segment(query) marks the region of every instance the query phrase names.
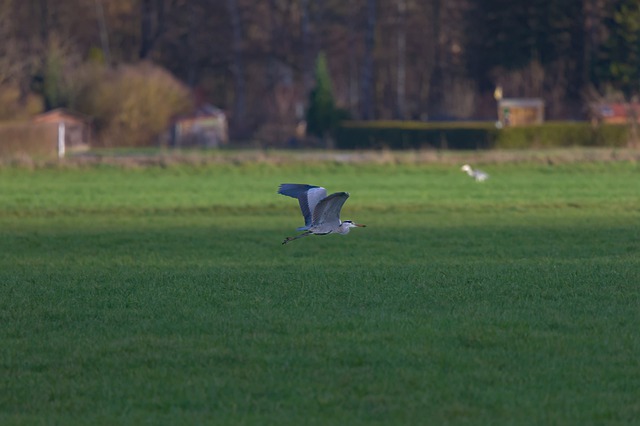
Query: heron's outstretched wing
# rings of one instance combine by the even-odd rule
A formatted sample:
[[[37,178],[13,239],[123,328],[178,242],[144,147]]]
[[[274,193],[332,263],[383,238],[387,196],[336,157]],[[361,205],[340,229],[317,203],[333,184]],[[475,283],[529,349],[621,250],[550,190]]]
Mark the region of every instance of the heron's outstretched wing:
[[[312,223],[315,226],[326,224],[334,224],[336,227],[340,225],[340,211],[349,196],[348,192],[338,192],[328,196],[321,200],[313,211]]]
[[[312,213],[319,202],[327,196],[326,189],[322,187],[304,184],[281,184],[277,193],[298,199],[301,210],[305,220],[305,226],[298,229],[300,230],[306,230],[312,225]]]

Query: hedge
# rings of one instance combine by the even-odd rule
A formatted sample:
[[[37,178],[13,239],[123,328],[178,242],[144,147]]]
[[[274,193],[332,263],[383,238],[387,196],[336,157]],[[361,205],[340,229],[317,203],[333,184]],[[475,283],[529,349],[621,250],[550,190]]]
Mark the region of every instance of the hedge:
[[[581,146],[627,146],[629,139],[629,130],[627,125],[603,124],[595,127],[587,122],[548,122],[544,124],[497,129],[493,122],[459,122],[433,123],[409,121],[382,121],[368,122],[346,121],[341,123],[336,133],[336,146],[341,149],[416,149],[425,148],[448,149],[484,149],[499,148],[503,149]]]

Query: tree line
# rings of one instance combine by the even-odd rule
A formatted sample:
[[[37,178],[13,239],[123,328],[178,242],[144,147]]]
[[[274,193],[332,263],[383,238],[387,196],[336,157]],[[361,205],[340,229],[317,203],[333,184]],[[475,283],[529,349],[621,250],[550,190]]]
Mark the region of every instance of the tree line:
[[[0,85],[1,119],[33,105],[33,96],[41,96],[46,108],[83,105],[73,87],[76,71],[88,65],[112,69],[146,62],[167,70],[193,93],[226,110],[234,137],[281,139],[305,116],[316,83],[315,72],[318,58],[324,59],[335,104],[353,119],[406,119],[429,120],[454,119],[490,119],[495,117],[494,89],[499,85],[506,97],[543,97],[548,119],[584,118],[586,102],[596,99],[632,99],[640,89],[640,3],[636,0],[529,0],[525,2],[501,0],[49,0],[0,0]]]

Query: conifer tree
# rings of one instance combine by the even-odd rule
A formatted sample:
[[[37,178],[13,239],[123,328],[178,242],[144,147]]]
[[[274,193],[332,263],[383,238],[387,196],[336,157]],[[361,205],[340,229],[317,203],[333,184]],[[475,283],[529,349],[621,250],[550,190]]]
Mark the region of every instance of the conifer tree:
[[[315,86],[310,95],[309,106],[307,113],[307,133],[323,138],[327,143],[327,138],[331,137],[331,133],[335,128],[337,121],[335,105],[332,90],[332,83],[327,64],[325,53],[320,53],[317,59],[315,73]]]
[[[616,88],[622,91],[626,99],[630,99],[634,95],[640,94],[640,4],[635,0],[619,0],[611,19],[606,22],[610,31],[610,35],[601,52],[601,61],[597,70],[601,79],[610,83]]]

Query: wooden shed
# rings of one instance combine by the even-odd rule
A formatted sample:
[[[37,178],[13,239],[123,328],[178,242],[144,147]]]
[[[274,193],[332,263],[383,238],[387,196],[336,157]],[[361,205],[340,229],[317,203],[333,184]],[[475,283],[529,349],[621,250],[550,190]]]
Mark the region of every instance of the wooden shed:
[[[228,131],[226,115],[222,110],[211,105],[206,104],[199,108],[193,115],[180,117],[173,122],[170,143],[171,146],[177,148],[196,147],[207,148],[218,147],[228,142]]]
[[[503,127],[536,124],[541,124],[544,120],[544,100],[537,98],[503,98],[498,101],[498,118],[499,122]]]
[[[57,147],[58,157],[64,157],[65,153],[69,151],[81,151],[89,149],[91,141],[91,122],[90,118],[82,114],[77,113],[61,108],[40,114],[33,118],[32,122],[38,124],[49,124],[57,127]]]
[[[7,158],[19,156],[25,156],[35,158],[63,158],[67,152],[80,151],[88,149],[91,142],[91,121],[89,117],[63,109],[56,109],[36,116],[27,121],[4,123],[0,124],[0,158]]]

